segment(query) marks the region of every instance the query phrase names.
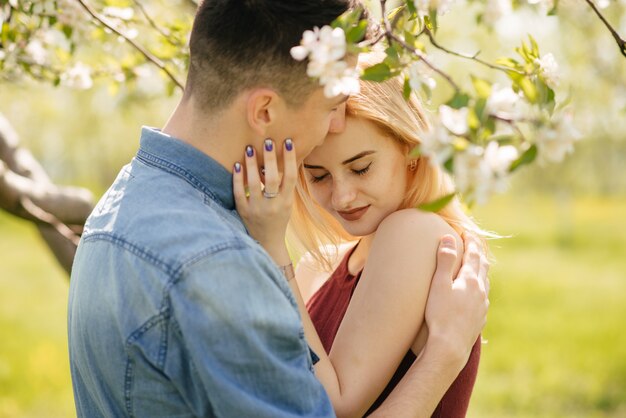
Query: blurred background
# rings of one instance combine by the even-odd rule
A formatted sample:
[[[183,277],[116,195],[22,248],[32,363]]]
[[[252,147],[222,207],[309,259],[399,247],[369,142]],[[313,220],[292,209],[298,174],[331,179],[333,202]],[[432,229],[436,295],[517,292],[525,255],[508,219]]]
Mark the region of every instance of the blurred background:
[[[467,15],[473,4],[460,2],[440,20],[439,41],[455,51],[473,54],[482,49],[482,58],[492,60],[511,51],[530,33],[538,40],[542,53],[553,52],[562,72],[557,98],[570,97],[576,125],[583,137],[567,160],[561,165],[524,167],[515,175],[508,192],[471,211],[483,227],[507,237],[490,243],[496,261],[491,271],[491,305],[480,371],[470,408],[469,417],[626,417],[626,308],[626,62],[611,37],[583,1],[561,0],[559,18],[522,10],[498,21],[491,31],[468,22]],[[162,126],[178,100],[177,92],[168,98],[157,75],[155,80],[145,79],[137,88],[113,92],[105,82],[97,82],[92,90],[78,91],[25,80],[0,83],[0,111],[16,129],[24,146],[32,151],[56,183],[84,186],[99,197],[137,150],[141,125]],[[74,411],[66,341],[66,305],[69,279],[53,258],[32,224],[0,211],[0,417],[73,417]],[[493,81],[499,77],[467,61],[455,60],[444,54],[434,54],[436,60],[462,81],[469,70]],[[626,2],[612,0],[603,12],[623,36],[626,32]]]

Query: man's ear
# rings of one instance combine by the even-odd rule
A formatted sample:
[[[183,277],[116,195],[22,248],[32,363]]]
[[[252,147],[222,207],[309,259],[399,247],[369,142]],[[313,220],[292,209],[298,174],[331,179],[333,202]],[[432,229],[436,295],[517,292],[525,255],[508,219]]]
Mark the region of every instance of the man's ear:
[[[271,125],[276,123],[278,114],[283,106],[283,100],[274,90],[266,88],[258,88],[251,91],[247,99],[246,106],[247,120],[249,125],[252,130],[262,137],[266,137]]]

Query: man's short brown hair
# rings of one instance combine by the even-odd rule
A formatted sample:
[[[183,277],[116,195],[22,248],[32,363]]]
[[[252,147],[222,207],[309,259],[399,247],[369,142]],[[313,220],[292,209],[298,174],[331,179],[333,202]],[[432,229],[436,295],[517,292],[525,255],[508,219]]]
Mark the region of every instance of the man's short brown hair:
[[[249,88],[262,86],[274,89],[285,98],[288,104],[296,106],[304,102],[318,84],[306,76],[306,61],[300,62],[293,59],[290,54],[290,49],[298,44],[305,30],[329,24],[353,5],[354,0],[205,0],[198,8],[190,38],[190,63],[185,95],[193,98],[205,110],[219,110],[229,105],[238,93]]]

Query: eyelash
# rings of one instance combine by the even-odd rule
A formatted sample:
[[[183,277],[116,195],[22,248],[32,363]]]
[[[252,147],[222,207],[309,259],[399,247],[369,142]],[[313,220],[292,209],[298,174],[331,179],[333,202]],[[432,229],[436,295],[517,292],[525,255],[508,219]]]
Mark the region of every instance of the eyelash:
[[[370,162],[367,166],[360,170],[352,170],[353,173],[357,175],[362,176],[366,174],[370,169],[372,162]],[[312,176],[311,182],[313,183],[317,183],[323,181],[328,175],[328,173],[318,177],[314,176]]]

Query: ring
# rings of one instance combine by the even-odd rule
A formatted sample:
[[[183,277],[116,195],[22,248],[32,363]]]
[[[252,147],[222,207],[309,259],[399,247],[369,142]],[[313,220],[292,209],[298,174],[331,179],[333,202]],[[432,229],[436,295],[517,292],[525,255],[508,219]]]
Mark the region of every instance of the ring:
[[[278,196],[280,192],[270,193],[264,190],[263,192],[263,196],[266,198],[274,198]]]

